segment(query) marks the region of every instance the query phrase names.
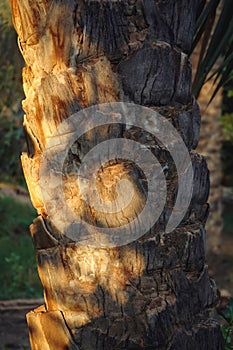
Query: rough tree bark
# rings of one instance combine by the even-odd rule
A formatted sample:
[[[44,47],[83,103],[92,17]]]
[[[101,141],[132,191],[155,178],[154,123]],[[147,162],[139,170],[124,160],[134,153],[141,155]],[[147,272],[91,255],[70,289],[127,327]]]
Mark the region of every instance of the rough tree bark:
[[[83,349],[87,350],[120,349],[190,349],[224,349],[219,325],[212,314],[217,295],[215,284],[209,279],[205,258],[205,232],[204,225],[208,210],[206,203],[209,189],[208,171],[204,159],[193,151],[197,145],[200,120],[199,110],[191,95],[191,68],[187,56],[193,36],[196,0],[97,1],[73,0],[11,0],[14,24],[19,37],[20,47],[26,63],[23,73],[24,89],[26,97],[23,106],[25,113],[24,126],[28,136],[28,154],[23,154],[22,162],[32,201],[39,215],[30,228],[35,247],[40,277],[44,287],[45,305],[27,314],[32,349]],[[147,235],[131,244],[116,248],[91,248],[69,240],[53,228],[47,216],[39,186],[39,164],[47,141],[61,121],[81,109],[100,102],[129,101],[155,109],[167,117],[180,132],[192,158],[195,178],[192,202],[185,218],[180,226],[169,234],[164,234],[164,227],[177,191],[177,179],[174,166],[166,151],[161,146],[147,143],[161,163],[169,163],[167,203],[159,220]],[[143,190],[139,184],[139,176],[133,166],[127,166],[123,161],[111,164],[101,171],[111,179],[124,173],[131,179],[138,191],[138,201],[144,201]],[[98,142],[111,135],[130,138],[145,143],[148,135],[142,129],[103,128],[96,137]],[[86,150],[92,146],[92,133],[79,140],[79,147]],[[91,221],[96,213],[83,209],[83,204],[76,194],[77,205]],[[103,182],[102,191],[106,188]]]

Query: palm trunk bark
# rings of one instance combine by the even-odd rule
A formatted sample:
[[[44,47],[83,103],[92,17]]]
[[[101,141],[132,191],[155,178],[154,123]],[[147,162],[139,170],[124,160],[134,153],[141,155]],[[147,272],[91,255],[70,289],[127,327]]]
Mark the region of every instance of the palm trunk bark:
[[[32,201],[39,215],[30,228],[36,252],[40,277],[44,287],[45,305],[27,315],[32,349],[83,349],[87,350],[120,349],[190,349],[224,349],[220,328],[212,313],[217,297],[215,285],[209,278],[205,261],[205,234],[204,225],[207,214],[206,202],[209,189],[208,172],[204,158],[192,151],[197,146],[200,118],[199,111],[191,93],[191,69],[187,54],[192,41],[196,2],[192,0],[164,1],[84,1],[11,0],[14,22],[19,38],[20,45],[26,64],[23,72],[24,88],[26,98],[23,104],[25,112],[24,126],[28,136],[29,152],[21,157]],[[165,233],[164,228],[177,192],[177,178],[174,165],[163,147],[152,147],[160,162],[168,165],[168,185],[167,202],[157,223],[145,236],[125,246],[95,248],[72,241],[56,230],[50,221],[39,186],[39,167],[47,141],[51,138],[58,125],[72,114],[88,106],[115,101],[133,102],[160,112],[179,130],[192,158],[195,177],[192,202],[181,225],[169,233]],[[129,138],[145,144],[149,134],[134,127],[125,129],[118,127],[103,127],[94,135],[90,133],[79,140],[79,149],[87,150],[110,135],[117,138]],[[123,161],[106,166],[111,178],[120,177],[122,172],[131,180],[137,193],[135,203],[143,203],[145,188],[141,185],[139,173],[133,166]],[[91,223],[96,213],[84,207],[76,192],[77,208]],[[72,149],[71,162],[81,157],[80,152]],[[68,184],[72,199],[75,194],[70,178]],[[108,225],[115,226],[114,215],[109,218]],[[103,183],[101,191],[106,192]]]

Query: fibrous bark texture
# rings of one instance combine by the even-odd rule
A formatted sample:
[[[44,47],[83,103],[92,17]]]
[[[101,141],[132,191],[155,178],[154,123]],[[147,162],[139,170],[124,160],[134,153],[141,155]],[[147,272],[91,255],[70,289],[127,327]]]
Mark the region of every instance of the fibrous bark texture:
[[[15,26],[26,65],[23,72],[24,88],[26,96],[23,106],[26,114],[24,124],[28,137],[28,154],[23,154],[22,162],[32,201],[39,214],[30,229],[35,246],[40,277],[44,287],[45,305],[27,315],[32,349],[80,349],[84,350],[123,349],[172,350],[223,349],[220,327],[211,314],[217,299],[215,283],[209,279],[205,258],[205,232],[204,225],[208,210],[207,202],[209,187],[208,172],[204,158],[194,152],[198,139],[200,119],[199,110],[191,95],[191,67],[187,56],[192,40],[194,25],[196,0],[93,1],[11,0]],[[148,233],[136,241],[124,246],[109,248],[94,248],[70,240],[51,223],[39,188],[39,167],[45,146],[60,123],[74,113],[89,106],[114,101],[130,102],[149,107],[165,116],[179,131],[189,151],[193,162],[194,176],[193,197],[185,217],[178,228],[169,233],[164,230],[177,194],[177,178],[175,166],[165,147],[158,143],[145,131],[133,126],[125,128],[121,125],[107,126],[83,136],[68,154],[66,165],[78,166],[84,154],[94,145],[110,137],[127,138],[147,145],[161,163],[167,165],[167,200],[162,215]],[[103,180],[100,191],[104,194],[107,186],[104,180],[120,178],[122,174],[131,179],[136,193],[133,204],[137,213],[145,199],[146,186],[139,170],[125,160],[117,160],[100,171]],[[116,226],[114,215],[107,218],[83,203],[73,182],[72,172],[64,179],[67,198],[80,215],[93,224],[97,222],[103,226]],[[108,193],[111,199],[115,193]],[[54,185],[54,197],[57,191]]]

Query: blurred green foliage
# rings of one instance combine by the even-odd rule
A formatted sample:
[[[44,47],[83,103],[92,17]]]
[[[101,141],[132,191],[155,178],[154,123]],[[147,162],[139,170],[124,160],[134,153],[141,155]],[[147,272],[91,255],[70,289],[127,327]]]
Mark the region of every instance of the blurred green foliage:
[[[233,350],[233,298],[229,298],[228,303],[225,309],[224,310],[219,312],[219,313],[225,321],[223,325],[221,326],[224,339],[225,343],[224,350]]]
[[[42,287],[38,275],[32,244],[30,237],[25,237],[21,236],[13,240],[9,237],[0,238],[0,249],[2,260],[0,264],[1,271],[0,284],[1,282],[0,293],[0,299],[30,298],[43,297]]]
[[[32,297],[42,297],[42,287],[38,276],[32,241],[29,232],[29,227],[36,215],[35,210],[27,204],[21,203],[10,197],[0,197],[0,216],[1,220],[0,239],[0,272],[0,299],[8,299]]]
[[[36,216],[36,212],[33,207],[15,200],[14,198],[8,197],[0,197],[0,215],[1,221],[0,236],[9,236],[13,237],[18,233],[23,233],[25,232],[30,233],[28,228],[32,221]]]
[[[223,135],[224,139],[231,142],[233,145],[233,113],[228,113],[223,115],[221,121],[222,125]]]
[[[12,180],[21,183],[23,183],[23,179],[20,161],[20,156],[25,144],[22,125],[23,113],[21,106],[21,101],[23,98],[22,82],[21,73],[23,65],[23,61],[17,45],[17,37],[11,22],[11,15],[8,1],[4,0],[1,0],[0,5],[0,45],[1,49],[0,60],[0,144],[0,181],[4,181],[9,177],[14,179]]]
[[[1,0],[0,5],[0,17],[2,21],[8,23],[9,25],[13,24],[11,22],[11,11],[9,3],[9,0]]]
[[[17,36],[11,22],[10,11],[8,1],[4,0],[1,0],[0,11],[0,41],[1,45],[0,66],[0,113],[4,112],[8,108],[12,110],[15,108],[15,104],[18,104],[18,101],[22,99],[23,95],[22,85],[21,72],[23,65],[23,59],[19,51],[17,43]]]
[[[233,145],[233,78],[228,84],[225,91],[224,90],[223,101],[223,114],[221,120],[223,131],[223,136],[225,141],[230,141]]]

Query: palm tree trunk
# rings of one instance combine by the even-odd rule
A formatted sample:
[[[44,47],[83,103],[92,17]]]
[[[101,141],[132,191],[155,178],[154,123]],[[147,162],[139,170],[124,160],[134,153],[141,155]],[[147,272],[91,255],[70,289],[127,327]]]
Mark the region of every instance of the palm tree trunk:
[[[44,288],[45,305],[27,314],[32,349],[83,349],[87,350],[120,349],[190,349],[224,349],[219,323],[213,318],[212,309],[218,297],[214,283],[209,279],[205,259],[205,234],[204,225],[207,213],[206,201],[209,189],[208,171],[204,159],[192,151],[197,146],[200,118],[199,111],[191,93],[191,69],[187,56],[192,41],[196,1],[190,0],[168,1],[83,1],[11,0],[14,21],[26,66],[23,71],[24,89],[26,97],[23,106],[26,113],[24,124],[28,137],[29,151],[21,157],[32,201],[39,215],[30,228],[36,252],[40,277]],[[95,247],[75,242],[56,229],[51,221],[41,193],[39,174],[40,166],[47,143],[55,133],[58,125],[74,113],[92,105],[117,101],[132,102],[160,112],[179,130],[192,157],[195,181],[192,201],[182,224],[171,232],[165,234],[165,228],[177,191],[178,184],[174,164],[165,149],[161,145],[156,146],[149,133],[137,127],[124,127],[120,124],[110,126],[106,125],[81,137],[68,155],[67,169],[71,163],[82,163],[82,153],[87,153],[95,145],[109,137],[135,140],[150,147],[160,162],[168,169],[167,179],[168,185],[167,202],[159,219],[146,235],[129,244],[115,247]],[[131,220],[145,202],[143,175],[129,162],[121,160],[107,165],[100,172],[101,178],[112,182],[124,176],[132,182],[135,193],[132,206],[117,219]],[[116,216],[110,215],[107,219],[81,200],[71,175],[64,179],[70,206],[94,226],[97,221],[101,226],[117,227]],[[100,186],[100,193],[107,196],[105,181]],[[58,219],[62,221],[64,216],[63,208],[58,209]],[[56,183],[52,195],[57,196]],[[115,193],[110,193],[111,201]],[[150,124],[144,115],[145,123]]]

